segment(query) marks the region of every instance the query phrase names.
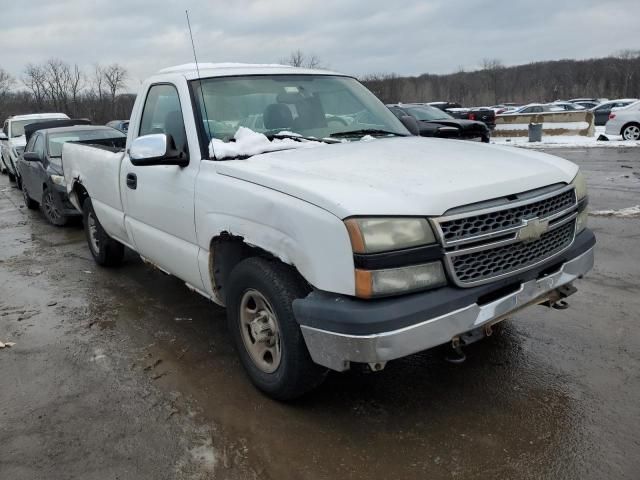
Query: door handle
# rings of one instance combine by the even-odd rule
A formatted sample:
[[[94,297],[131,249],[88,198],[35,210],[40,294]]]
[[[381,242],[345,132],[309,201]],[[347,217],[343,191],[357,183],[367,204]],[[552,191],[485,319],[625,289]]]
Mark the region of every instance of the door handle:
[[[133,173],[128,173],[126,177],[126,183],[128,188],[136,190],[137,186],[137,175]]]

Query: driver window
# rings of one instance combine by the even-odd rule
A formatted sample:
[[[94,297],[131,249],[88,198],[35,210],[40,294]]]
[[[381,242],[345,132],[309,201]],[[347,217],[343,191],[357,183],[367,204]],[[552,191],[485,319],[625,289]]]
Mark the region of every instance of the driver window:
[[[146,99],[142,115],[141,123],[138,135],[141,136],[151,134],[163,133],[172,136],[176,149],[186,154],[188,150],[187,140],[178,92],[174,85],[155,85],[150,88]]]

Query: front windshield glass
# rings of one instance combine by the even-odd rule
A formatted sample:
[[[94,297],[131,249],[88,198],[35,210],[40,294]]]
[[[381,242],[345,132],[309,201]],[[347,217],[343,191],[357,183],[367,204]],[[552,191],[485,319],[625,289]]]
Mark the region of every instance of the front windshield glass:
[[[437,108],[429,106],[419,106],[417,107],[405,107],[406,111],[408,112],[418,120],[423,121],[432,121],[441,120],[452,119],[453,117],[447,113]]]
[[[70,141],[77,141],[94,140],[118,138],[127,136],[116,130],[108,128],[108,129],[75,131],[49,134],[48,139],[48,151],[50,157],[61,157],[63,144]]]
[[[368,134],[375,135],[394,134],[404,136],[410,134],[399,120],[368,90],[356,80],[347,77],[319,75],[258,75],[252,76],[209,78],[194,82],[194,89],[203,119],[204,130],[209,137],[227,142],[231,141],[241,126],[269,136],[284,132],[291,132],[303,137],[326,138],[333,136],[350,139],[358,139]],[[340,132],[354,132],[353,136],[345,135]]]
[[[24,135],[24,127],[29,124],[37,122],[38,120],[31,119],[29,120],[15,120],[11,121],[11,127],[10,137],[18,137]]]

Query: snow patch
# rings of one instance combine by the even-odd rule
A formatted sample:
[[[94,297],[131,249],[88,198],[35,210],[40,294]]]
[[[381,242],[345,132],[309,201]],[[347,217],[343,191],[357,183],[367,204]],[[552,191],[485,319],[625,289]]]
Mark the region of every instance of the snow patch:
[[[543,133],[542,142],[529,142],[527,136],[519,137],[496,137],[491,139],[491,143],[499,145],[510,145],[525,148],[543,149],[544,148],[563,148],[582,147],[587,148],[598,147],[615,148],[640,147],[640,141],[623,141],[620,136],[615,136],[607,135],[610,141],[599,141],[598,138],[605,133],[605,126],[595,126],[595,137],[577,136],[550,136]]]
[[[594,216],[619,217],[617,218],[633,218],[640,217],[640,204],[635,206],[629,207],[617,210],[605,210],[595,211],[589,212],[589,215]]]
[[[209,145],[209,154],[217,159],[245,157],[276,151],[301,148],[307,148],[320,146],[325,144],[321,142],[302,140],[299,141],[287,138],[269,140],[264,134],[256,132],[246,127],[239,127],[234,136],[235,142],[225,142],[219,139],[213,138]]]

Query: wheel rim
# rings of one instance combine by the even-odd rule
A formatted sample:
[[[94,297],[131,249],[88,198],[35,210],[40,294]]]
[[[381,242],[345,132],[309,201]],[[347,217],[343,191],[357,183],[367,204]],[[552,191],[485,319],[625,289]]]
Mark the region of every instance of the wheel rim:
[[[54,221],[57,221],[62,217],[55,203],[55,199],[53,197],[53,193],[49,191],[45,196],[44,201],[44,207],[45,213],[47,217]]]
[[[640,127],[636,126],[630,126],[626,128],[624,133],[624,137],[629,140],[638,140],[640,137]]]
[[[244,345],[255,366],[265,373],[273,373],[279,366],[281,359],[281,342],[277,318],[271,305],[261,293],[253,289],[249,289],[243,294],[240,304],[240,322],[241,334]]]
[[[99,250],[99,245],[98,234],[97,221],[93,213],[89,213],[87,219],[87,224],[89,235],[89,240],[90,246],[94,253],[98,254]]]

